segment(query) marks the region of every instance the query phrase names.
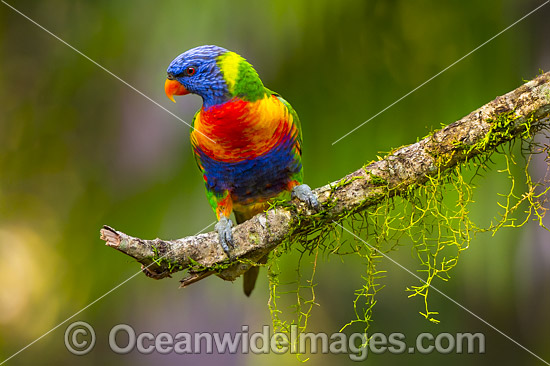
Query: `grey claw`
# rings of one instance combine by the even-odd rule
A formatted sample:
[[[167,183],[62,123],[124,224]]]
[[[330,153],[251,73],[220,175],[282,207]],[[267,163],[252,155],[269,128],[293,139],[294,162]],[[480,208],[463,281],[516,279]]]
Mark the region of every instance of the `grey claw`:
[[[314,208],[317,212],[321,210],[321,206],[319,203],[317,198],[311,189],[307,184],[300,184],[302,185],[295,186],[292,190],[291,194],[291,198],[297,198],[301,201],[306,203],[310,207]]]
[[[215,227],[218,233],[220,243],[225,253],[229,256],[229,251],[230,251],[229,247],[233,248],[234,246],[233,238],[231,229],[233,225],[231,220],[222,215],[219,220]]]

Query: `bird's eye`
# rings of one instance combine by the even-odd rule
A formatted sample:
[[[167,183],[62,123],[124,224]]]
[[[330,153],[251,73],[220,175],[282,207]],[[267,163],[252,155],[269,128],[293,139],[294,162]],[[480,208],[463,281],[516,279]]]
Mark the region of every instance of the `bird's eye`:
[[[191,66],[184,69],[183,74],[186,76],[193,76],[196,72],[196,68]]]

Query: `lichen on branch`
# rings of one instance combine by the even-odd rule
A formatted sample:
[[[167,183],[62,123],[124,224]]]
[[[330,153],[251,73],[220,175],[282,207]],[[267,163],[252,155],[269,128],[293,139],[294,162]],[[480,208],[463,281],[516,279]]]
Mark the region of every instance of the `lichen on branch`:
[[[507,142],[529,138],[550,127],[550,73],[546,73],[504,95],[499,97],[459,120],[431,134],[418,142],[397,149],[378,161],[373,162],[334,182],[314,190],[323,208],[321,212],[313,212],[301,202],[295,200],[275,207],[233,228],[235,244],[231,259],[227,257],[219,244],[217,234],[213,232],[172,240],[146,240],[130,236],[107,226],[101,228],[101,237],[107,245],[134,258],[141,264],[146,275],[158,279],[167,277],[176,272],[187,270],[187,275],[182,281],[182,287],[195,282],[213,273],[226,280],[233,280],[249,269],[251,265],[289,239],[315,232],[350,216],[378,206],[396,196],[407,196],[414,189],[454,171],[472,159],[489,154]]]

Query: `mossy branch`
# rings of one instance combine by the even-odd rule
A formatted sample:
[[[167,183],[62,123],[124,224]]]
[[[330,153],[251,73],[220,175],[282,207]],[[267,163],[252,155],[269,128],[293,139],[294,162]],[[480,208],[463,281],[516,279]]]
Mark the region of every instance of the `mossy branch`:
[[[275,207],[234,228],[233,233],[236,248],[232,251],[232,258],[228,258],[219,244],[217,233],[211,232],[175,240],[146,240],[133,237],[106,226],[101,229],[101,239],[105,240],[107,245],[135,258],[148,276],[158,279],[166,277],[175,272],[187,270],[187,276],[181,281],[183,286],[197,281],[211,274],[216,274],[226,280],[233,280],[250,268],[255,262],[271,251],[288,238],[309,233],[324,225],[330,225],[349,215],[379,204],[391,197],[405,194],[415,187],[428,181],[431,176],[443,175],[453,167],[473,157],[494,151],[498,146],[515,139],[528,138],[542,130],[550,128],[550,73],[545,73],[505,95],[499,97],[461,119],[431,134],[420,141],[397,149],[379,161],[373,162],[334,182],[314,190],[324,208],[320,213],[313,212],[301,202],[293,201],[289,204]]]

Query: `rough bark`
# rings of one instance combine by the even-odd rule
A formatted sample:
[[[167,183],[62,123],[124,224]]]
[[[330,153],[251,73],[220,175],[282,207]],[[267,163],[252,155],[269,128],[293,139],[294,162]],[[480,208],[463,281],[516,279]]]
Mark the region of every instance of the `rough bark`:
[[[257,216],[233,229],[235,247],[229,259],[219,244],[217,234],[213,232],[172,240],[146,240],[133,237],[105,225],[101,230],[101,239],[105,240],[107,245],[135,258],[149,277],[160,279],[180,270],[188,270],[187,276],[182,281],[182,287],[214,273],[226,280],[234,280],[250,267],[252,263],[271,251],[287,238],[296,235],[310,232],[321,225],[327,225],[350,213],[364,210],[393,196],[403,194],[411,185],[425,183],[431,176],[444,174],[451,168],[477,155],[489,153],[508,141],[529,136],[550,127],[550,73],[546,73],[516,89],[494,100],[457,121],[435,132],[418,142],[398,149],[381,160],[371,163],[332,183],[314,190],[323,206],[321,213],[313,212],[301,202],[292,201],[290,205],[277,207]]]

